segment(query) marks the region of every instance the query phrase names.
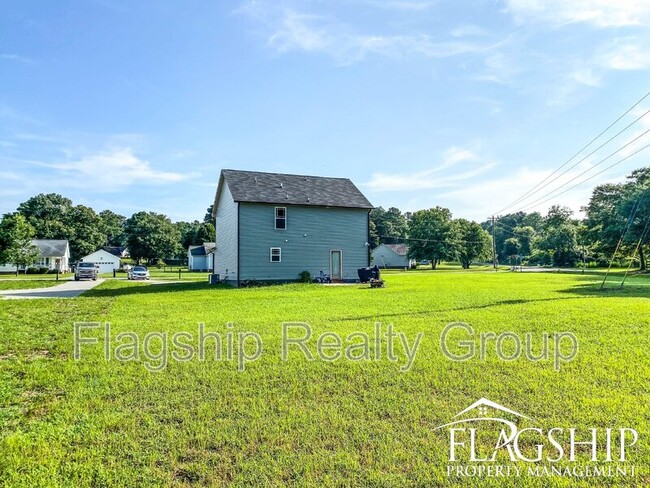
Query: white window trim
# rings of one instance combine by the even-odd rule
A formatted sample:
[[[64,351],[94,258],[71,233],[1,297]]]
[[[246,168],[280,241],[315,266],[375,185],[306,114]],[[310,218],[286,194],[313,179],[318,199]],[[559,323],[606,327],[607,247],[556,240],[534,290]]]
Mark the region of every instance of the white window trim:
[[[280,247],[272,247],[270,248],[270,252],[269,259],[270,257],[270,262],[275,263],[282,262],[282,248]],[[279,260],[275,261],[273,259],[274,255],[273,254],[274,249],[279,251],[278,258],[279,256]]]
[[[287,228],[287,207],[275,207],[274,210],[274,226],[275,230],[286,230]],[[281,228],[277,227],[277,221],[279,217],[277,217],[277,210],[280,209],[284,209],[284,221],[285,225],[284,228]]]

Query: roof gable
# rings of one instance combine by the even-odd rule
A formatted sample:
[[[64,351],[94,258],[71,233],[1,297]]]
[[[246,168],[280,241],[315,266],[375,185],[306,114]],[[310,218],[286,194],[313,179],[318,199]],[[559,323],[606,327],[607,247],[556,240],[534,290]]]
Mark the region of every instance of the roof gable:
[[[66,256],[68,253],[68,240],[37,239],[33,239],[32,243],[39,248],[41,256],[46,257],[57,257]]]
[[[408,251],[409,249],[407,244],[381,244],[378,248],[382,246],[384,246],[392,251],[396,254],[402,256],[406,256],[408,255]]]
[[[337,178],[234,170],[227,169],[222,170],[215,204],[223,183],[227,184],[235,202],[240,202],[277,204],[278,205],[295,205],[373,209],[372,205],[355,185],[348,178]]]
[[[95,259],[100,258],[101,260],[113,262],[120,261],[119,257],[114,254],[109,252],[104,249],[100,249],[81,258],[80,261],[86,261]]]

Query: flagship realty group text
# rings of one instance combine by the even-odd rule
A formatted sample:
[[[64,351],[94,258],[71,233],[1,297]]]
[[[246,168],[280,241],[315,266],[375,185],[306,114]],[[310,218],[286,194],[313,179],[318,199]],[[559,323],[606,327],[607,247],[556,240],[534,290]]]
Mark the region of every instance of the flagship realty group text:
[[[144,335],[133,331],[113,333],[110,322],[76,322],[74,326],[74,359],[95,358],[99,355],[106,361],[129,362],[141,362],[148,371],[157,372],[165,370],[170,362],[207,361],[222,361],[236,364],[238,372],[245,371],[248,364],[257,361],[265,354],[279,354],[282,361],[387,361],[393,364],[403,373],[408,372],[414,365],[425,341],[425,332],[407,334],[396,329],[393,324],[374,323],[365,330],[358,330],[344,336],[334,331],[315,333],[309,324],[300,322],[284,322],[276,329],[281,345],[277,351],[277,340],[270,341],[274,346],[265,351],[264,341],[257,331],[238,331],[234,323],[227,323],[217,331],[199,322],[195,334],[188,331],[168,332],[149,332]],[[505,361],[523,360],[534,361],[548,361],[557,372],[562,364],[573,360],[578,352],[578,338],[571,332],[550,332],[518,334],[510,331],[477,333],[469,323],[454,322],[437,331],[435,339],[430,343],[451,361],[486,360],[490,357]]]

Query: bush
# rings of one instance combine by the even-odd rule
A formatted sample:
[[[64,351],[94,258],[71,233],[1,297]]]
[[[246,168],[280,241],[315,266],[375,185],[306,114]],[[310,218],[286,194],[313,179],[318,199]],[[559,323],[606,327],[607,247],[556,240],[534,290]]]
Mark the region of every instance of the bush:
[[[42,267],[31,267],[27,268],[26,273],[27,274],[45,274],[47,273],[49,268],[48,267],[44,267],[40,266]]]
[[[299,273],[299,282],[304,283],[311,283],[312,281],[312,277],[309,271],[306,270]]]

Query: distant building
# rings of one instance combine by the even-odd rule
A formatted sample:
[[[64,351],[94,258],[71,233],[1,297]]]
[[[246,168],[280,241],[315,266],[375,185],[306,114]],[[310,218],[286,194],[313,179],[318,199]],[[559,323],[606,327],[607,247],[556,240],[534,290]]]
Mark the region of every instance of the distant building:
[[[121,258],[126,258],[130,257],[129,253],[128,248],[127,248],[123,246],[106,246],[102,248],[102,249],[112,254]]]
[[[215,242],[206,242],[201,245],[191,245],[188,249],[188,269],[191,271],[212,271],[214,268],[214,260]]]
[[[80,262],[93,262],[99,269],[99,273],[111,273],[115,270],[119,269],[121,265],[121,261],[119,257],[103,249],[101,249],[79,259]]]
[[[61,273],[69,271],[69,264],[70,252],[68,240],[35,239],[31,241],[39,250],[40,255],[34,263],[30,267],[44,267],[54,271],[58,268]],[[16,267],[10,264],[0,264],[0,272],[16,272]]]
[[[416,263],[416,260],[408,258],[408,245],[404,244],[381,244],[372,251],[371,264],[373,266],[377,266],[380,268],[409,268]]]
[[[332,281],[357,282],[357,269],[369,265],[369,213],[373,206],[349,179],[230,170],[223,170],[220,176],[213,209],[216,227],[215,273],[223,281],[236,285],[245,280],[266,281],[295,281],[303,270],[317,277],[321,271],[331,276]]]

